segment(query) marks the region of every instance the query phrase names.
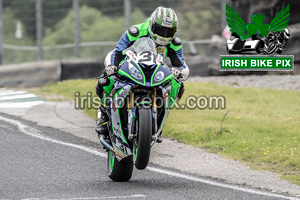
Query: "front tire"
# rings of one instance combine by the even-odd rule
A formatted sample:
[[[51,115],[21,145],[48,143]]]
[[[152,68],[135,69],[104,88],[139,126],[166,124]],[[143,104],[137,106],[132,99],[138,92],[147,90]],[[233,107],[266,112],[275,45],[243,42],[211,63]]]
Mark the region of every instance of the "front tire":
[[[267,50],[267,54],[271,54],[275,52],[277,50],[277,46],[273,43],[272,44],[268,46]]]
[[[135,146],[133,156],[134,154],[135,163],[135,167],[140,170],[142,170],[146,168],[149,162],[151,148],[152,136],[152,113],[150,108],[146,108],[140,107],[139,110],[138,131],[137,137],[136,141],[134,145]]]
[[[114,153],[109,151],[108,153],[107,166],[108,170],[107,168],[109,178],[117,182],[125,182],[129,180],[132,176],[133,169],[133,165],[132,156],[127,157],[123,159],[119,162],[116,158]]]

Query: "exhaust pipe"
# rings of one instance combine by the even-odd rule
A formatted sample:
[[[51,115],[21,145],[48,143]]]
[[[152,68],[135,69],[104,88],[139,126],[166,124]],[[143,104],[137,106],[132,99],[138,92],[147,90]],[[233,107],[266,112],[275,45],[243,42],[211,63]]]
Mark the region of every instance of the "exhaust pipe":
[[[100,143],[107,149],[110,151],[115,153],[115,152],[112,146],[105,141],[104,136],[105,135],[100,134],[99,139],[100,139]]]

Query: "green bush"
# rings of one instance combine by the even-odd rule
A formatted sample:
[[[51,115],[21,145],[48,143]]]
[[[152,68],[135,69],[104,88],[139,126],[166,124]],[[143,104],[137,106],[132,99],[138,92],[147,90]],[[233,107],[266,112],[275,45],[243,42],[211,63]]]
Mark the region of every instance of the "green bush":
[[[85,6],[80,7],[80,16],[81,38],[81,42],[104,41],[118,41],[121,36],[125,30],[124,17],[110,17],[104,15],[96,9]],[[74,24],[73,20],[74,18],[74,14],[71,10],[66,17],[61,21],[53,28],[46,30],[44,41],[44,45],[53,45],[69,43],[74,43]],[[140,10],[135,10],[132,14],[132,19],[133,23],[141,23],[146,18]]]

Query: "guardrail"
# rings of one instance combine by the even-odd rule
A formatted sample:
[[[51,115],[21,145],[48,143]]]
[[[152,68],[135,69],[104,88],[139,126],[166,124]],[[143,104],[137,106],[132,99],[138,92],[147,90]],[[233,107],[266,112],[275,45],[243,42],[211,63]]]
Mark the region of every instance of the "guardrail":
[[[4,49],[15,50],[32,51],[38,51],[39,48],[36,46],[21,46],[6,44],[4,44],[3,47]],[[116,45],[116,42],[110,41],[106,41],[104,42],[83,42],[79,45],[82,47],[95,46],[112,46]],[[71,48],[75,48],[75,44],[73,43],[69,43],[67,44],[63,44],[52,46],[43,46],[43,50],[63,49]]]
[[[190,50],[190,53],[193,54],[197,54],[197,51],[195,47],[195,44],[209,44],[211,41],[211,39],[199,39],[201,40],[187,41],[182,41],[183,44],[187,44]],[[20,46],[8,44],[4,44],[3,47],[5,49],[11,50],[32,51],[38,51],[40,47],[36,46]],[[80,43],[80,47],[102,46],[115,46],[117,42],[113,41],[103,41],[99,42],[82,42]],[[45,50],[65,49],[70,48],[74,48],[76,47],[74,43],[69,43],[67,44],[63,44],[52,46],[43,46],[42,49]]]

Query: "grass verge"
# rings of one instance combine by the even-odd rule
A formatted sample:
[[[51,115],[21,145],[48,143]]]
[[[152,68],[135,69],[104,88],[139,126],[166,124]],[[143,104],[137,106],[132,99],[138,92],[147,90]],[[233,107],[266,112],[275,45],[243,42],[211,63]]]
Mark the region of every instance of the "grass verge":
[[[200,96],[201,95],[222,95],[226,97],[226,110],[220,110],[199,109],[189,110],[172,110],[163,129],[163,135],[191,145],[204,148],[210,152],[219,153],[224,157],[239,160],[255,169],[267,170],[279,173],[284,178],[300,185],[300,136],[299,132],[300,124],[300,91],[287,91],[269,89],[249,88],[235,88],[209,83],[185,83],[186,92],[179,103],[184,103],[185,99],[190,95]],[[49,85],[39,89],[37,89],[31,91],[47,99],[58,100],[74,100],[75,91],[85,95],[90,91],[95,96],[94,88],[97,80],[71,80]],[[88,115],[95,118],[95,109],[85,109]]]

